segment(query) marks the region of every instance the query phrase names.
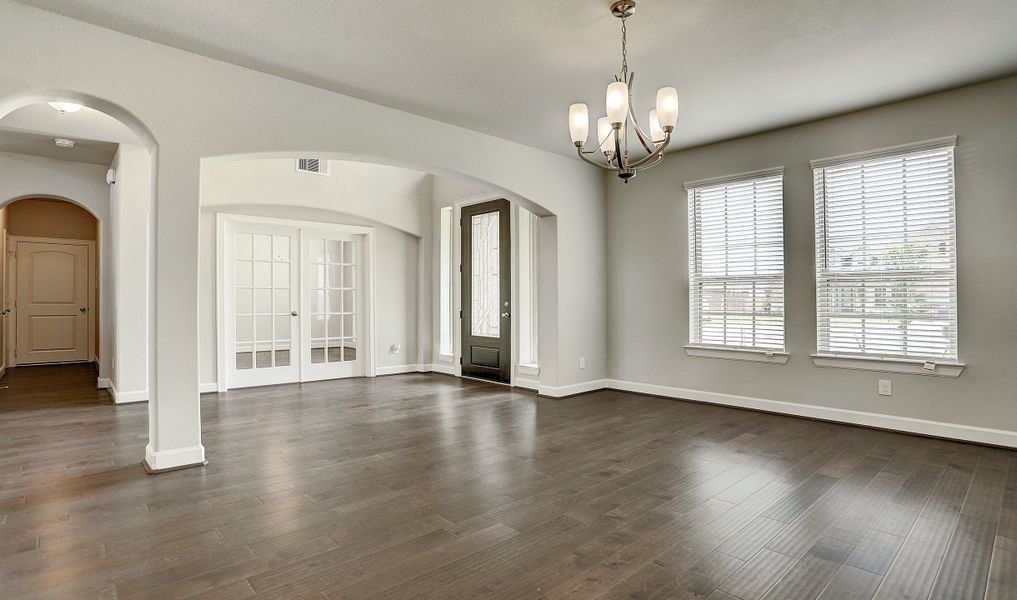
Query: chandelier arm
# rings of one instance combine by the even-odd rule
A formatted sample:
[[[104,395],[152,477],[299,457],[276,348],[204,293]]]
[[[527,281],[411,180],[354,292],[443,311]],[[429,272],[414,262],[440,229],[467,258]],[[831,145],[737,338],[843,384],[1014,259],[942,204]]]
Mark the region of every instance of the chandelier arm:
[[[633,110],[632,93],[634,86],[634,81],[635,73],[631,71],[628,75],[628,90],[629,96],[628,111],[629,117],[633,124],[638,140],[648,154],[654,151],[646,142],[651,138],[642,131],[640,126]]]
[[[627,166],[627,160],[623,160],[621,152],[621,144],[620,140],[621,136],[621,128],[614,129],[615,153],[615,157],[617,161],[618,170],[626,170]]]
[[[668,145],[670,141],[670,132],[666,132],[663,142],[648,156],[636,162],[629,165],[629,169],[636,169],[641,167],[653,159],[662,155],[663,151]]]
[[[597,151],[584,152],[581,146],[577,144],[577,149],[579,157],[584,161],[592,165],[605,170],[612,171],[617,171],[618,169],[612,165],[608,164],[603,164],[589,158],[584,154],[592,154]]]
[[[657,157],[654,161],[644,165],[640,167],[642,171],[648,170],[663,162],[664,157],[662,154],[657,156]]]

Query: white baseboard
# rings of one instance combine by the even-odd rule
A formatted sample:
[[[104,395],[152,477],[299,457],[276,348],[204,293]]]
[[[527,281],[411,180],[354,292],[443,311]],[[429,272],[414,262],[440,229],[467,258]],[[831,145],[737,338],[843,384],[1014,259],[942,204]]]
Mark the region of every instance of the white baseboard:
[[[517,375],[513,382],[513,387],[517,387],[540,392],[540,383],[538,378],[521,376],[517,374]]]
[[[617,380],[606,380],[606,386],[612,389],[681,399],[816,419],[878,428],[992,445],[1017,448],[1017,431],[1001,430],[876,413],[810,405],[774,400],[633,382]]]
[[[570,396],[605,389],[608,387],[608,380],[602,379],[563,386],[548,386],[540,385],[538,389],[538,393],[543,396],[558,398]]]
[[[216,382],[200,383],[199,386],[199,394],[218,392],[218,385]]]
[[[102,377],[97,378],[97,389],[107,389],[111,387],[111,380],[108,378]]]
[[[449,375],[455,375],[455,365],[452,363],[448,363],[438,362],[430,364],[430,370],[433,372],[441,373]]]
[[[422,365],[412,364],[410,365],[400,365],[380,367],[376,367],[375,371],[377,376],[421,372],[424,366],[428,367],[431,365]]]
[[[204,447],[200,445],[155,452],[150,445],[146,446],[145,464],[149,471],[156,472],[204,464],[205,460]]]
[[[107,383],[106,388],[110,394],[115,404],[124,404],[142,402],[147,402],[149,398],[147,390],[143,390],[128,392],[123,392],[118,390],[113,382],[107,379]]]

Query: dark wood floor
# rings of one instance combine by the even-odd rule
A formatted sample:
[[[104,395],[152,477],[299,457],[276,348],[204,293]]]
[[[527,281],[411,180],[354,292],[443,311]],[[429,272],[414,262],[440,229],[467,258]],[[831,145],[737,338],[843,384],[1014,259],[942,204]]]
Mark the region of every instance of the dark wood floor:
[[[201,400],[208,467],[147,476],[140,465],[147,434],[146,405],[113,406],[94,386],[95,374],[86,366],[12,369],[0,389],[0,598],[162,598],[578,598],[841,599],[854,598],[1017,599],[1017,462],[1015,452],[617,392],[602,392],[552,401],[498,386],[437,375],[410,375],[243,390]]]

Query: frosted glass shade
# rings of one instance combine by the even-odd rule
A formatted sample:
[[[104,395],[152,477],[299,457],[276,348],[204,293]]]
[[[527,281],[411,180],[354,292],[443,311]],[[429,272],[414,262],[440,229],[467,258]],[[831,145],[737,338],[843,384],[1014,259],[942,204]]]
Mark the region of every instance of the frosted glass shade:
[[[574,144],[583,144],[587,141],[589,130],[589,118],[587,105],[582,103],[575,103],[570,106],[569,111],[569,127],[571,138]]]
[[[606,100],[607,115],[611,123],[618,124],[625,122],[628,111],[628,104],[629,98],[627,84],[623,82],[617,81],[610,84],[607,89]]]
[[[62,113],[72,113],[76,112],[82,108],[82,105],[80,104],[69,102],[57,101],[59,102],[49,102],[48,104],[54,109]]]
[[[659,124],[663,128],[675,128],[678,117],[678,96],[676,88],[672,87],[664,87],[657,91],[656,106],[656,112]]]
[[[606,152],[614,150],[612,135],[613,128],[609,117],[601,117],[598,121],[598,139],[601,151]]]
[[[661,142],[665,136],[665,134],[659,122],[656,109],[652,109],[649,114],[649,126],[651,139],[655,142]]]

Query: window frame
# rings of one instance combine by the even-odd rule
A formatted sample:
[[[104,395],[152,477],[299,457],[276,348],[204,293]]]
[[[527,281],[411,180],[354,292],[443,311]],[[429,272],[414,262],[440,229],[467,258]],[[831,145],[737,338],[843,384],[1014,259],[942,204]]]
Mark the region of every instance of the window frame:
[[[816,366],[955,377],[959,376],[965,366],[960,361],[959,332],[958,263],[957,256],[958,250],[956,196],[956,135],[810,161],[813,170],[814,192],[815,227],[816,353],[811,355]],[[828,239],[827,198],[825,191],[827,169],[856,165],[888,159],[915,156],[950,149],[950,218],[952,223],[951,274],[952,295],[951,324],[954,334],[952,344],[955,354],[947,356],[931,356],[925,359],[916,358],[916,354],[862,353],[839,353],[821,346],[824,317],[821,311],[823,282],[831,279],[830,271],[826,268]],[[894,270],[886,269],[867,271],[875,278]],[[931,362],[933,367],[931,372],[927,368]]]
[[[683,347],[689,356],[782,364],[786,364],[790,355],[787,350],[786,244],[784,213],[784,166],[688,182],[683,185],[687,192],[688,242],[688,274],[689,328],[688,343]],[[703,189],[767,180],[780,177],[780,195],[781,267],[779,277],[783,309],[781,313],[781,333],[782,347],[776,348],[707,344],[693,340],[696,329],[696,319],[702,322],[701,304],[695,304],[694,291],[702,276],[698,267],[696,213],[700,210],[698,194]],[[732,279],[746,280],[752,278],[745,276],[727,276]],[[774,276],[757,276],[759,280],[773,280]]]

